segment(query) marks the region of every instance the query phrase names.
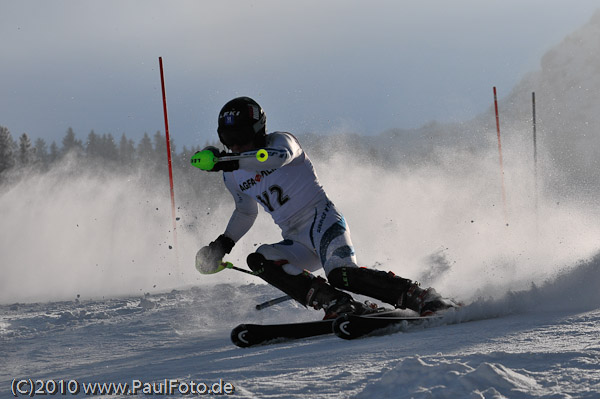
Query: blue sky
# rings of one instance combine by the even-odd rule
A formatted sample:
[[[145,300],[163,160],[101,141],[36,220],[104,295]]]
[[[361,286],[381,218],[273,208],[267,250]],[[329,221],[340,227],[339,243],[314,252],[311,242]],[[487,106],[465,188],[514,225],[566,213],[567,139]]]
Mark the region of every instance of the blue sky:
[[[491,87],[497,85],[500,97],[507,94],[525,73],[537,69],[542,54],[588,21],[599,6],[597,0],[559,1],[525,0],[483,1],[471,0],[441,1],[266,1],[53,0],[0,0],[0,124],[9,128],[15,138],[25,131],[32,137],[60,143],[68,127],[72,127],[81,140],[93,129],[98,134],[111,133],[118,138],[123,132],[137,142],[145,132],[164,131],[158,57],[163,56],[171,134],[179,149],[184,145],[202,145],[216,136],[216,116],[223,103],[242,94],[255,98],[267,112],[269,130],[330,133],[348,131],[363,134],[377,134],[389,128],[413,128],[434,120],[441,122],[467,120],[491,106]]]

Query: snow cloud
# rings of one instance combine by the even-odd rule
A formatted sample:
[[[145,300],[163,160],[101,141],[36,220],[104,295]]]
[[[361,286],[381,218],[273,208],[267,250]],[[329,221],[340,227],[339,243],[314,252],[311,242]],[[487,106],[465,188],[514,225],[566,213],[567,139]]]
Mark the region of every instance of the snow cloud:
[[[346,216],[361,265],[392,271],[401,276],[421,281],[425,285],[431,285],[444,294],[466,300],[473,296],[493,296],[528,287],[532,282],[540,283],[564,268],[572,267],[580,260],[589,258],[598,252],[600,236],[600,215],[594,205],[580,200],[574,192],[570,199],[563,198],[546,189],[543,181],[537,182],[538,198],[531,160],[524,153],[530,149],[516,134],[514,139],[504,142],[506,210],[502,198],[502,183],[497,149],[475,154],[458,150],[439,150],[436,161],[408,167],[384,168],[363,164],[358,156],[343,154],[315,166],[330,197]]]
[[[182,284],[181,272],[177,266],[175,251],[169,248],[173,243],[171,227],[169,198],[143,184],[140,177],[120,177],[113,174],[90,170],[68,159],[47,174],[37,174],[23,179],[0,196],[0,206],[3,230],[1,263],[3,276],[1,286],[0,303],[11,302],[62,299],[74,299],[79,294],[83,298],[130,294],[141,294],[159,287],[165,288]]]

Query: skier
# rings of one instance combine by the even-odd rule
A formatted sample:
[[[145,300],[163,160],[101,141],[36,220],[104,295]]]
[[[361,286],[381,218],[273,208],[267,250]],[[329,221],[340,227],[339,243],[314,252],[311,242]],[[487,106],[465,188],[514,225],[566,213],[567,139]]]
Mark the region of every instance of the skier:
[[[203,273],[213,273],[219,270],[223,257],[231,251],[235,244],[252,226],[257,216],[259,202],[282,230],[283,242],[262,245],[247,257],[247,264],[258,276],[304,305],[325,310],[325,320],[349,313],[363,314],[372,311],[370,307],[353,299],[346,291],[374,298],[402,309],[409,308],[421,315],[430,315],[437,311],[454,306],[452,302],[444,299],[432,288],[424,289],[414,282],[387,272],[357,266],[355,254],[348,227],[344,218],[328,197],[318,179],[310,159],[292,134],[285,132],[266,133],[266,115],[257,102],[247,97],[238,97],[223,105],[218,118],[218,133],[221,143],[234,153],[255,155],[258,150],[265,149],[269,157],[263,162],[254,157],[216,163],[211,172],[223,171],[224,183],[234,198],[235,208],[224,233],[208,245],[200,249],[196,256],[196,268]],[[226,152],[213,147],[206,147],[217,156],[224,156]],[[324,269],[327,279],[311,274],[320,268]]]

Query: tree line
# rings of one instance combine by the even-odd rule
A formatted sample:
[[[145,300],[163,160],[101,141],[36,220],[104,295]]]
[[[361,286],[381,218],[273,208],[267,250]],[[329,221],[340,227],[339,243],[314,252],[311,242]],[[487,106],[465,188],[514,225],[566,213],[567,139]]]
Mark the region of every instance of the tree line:
[[[27,133],[23,133],[15,140],[7,127],[0,126],[0,180],[2,175],[10,171],[29,170],[46,171],[69,154],[89,163],[114,165],[124,169],[128,169],[142,165],[146,167],[166,167],[166,142],[164,134],[158,131],[151,137],[146,132],[137,144],[123,133],[118,141],[111,133],[97,134],[92,129],[84,141],[79,139],[72,128],[68,128],[59,147],[54,140],[50,145],[42,138],[37,138],[33,144]],[[190,148],[184,146],[181,152],[177,153],[174,144],[171,145],[174,166],[189,167],[189,159],[192,154],[201,149],[199,146]]]

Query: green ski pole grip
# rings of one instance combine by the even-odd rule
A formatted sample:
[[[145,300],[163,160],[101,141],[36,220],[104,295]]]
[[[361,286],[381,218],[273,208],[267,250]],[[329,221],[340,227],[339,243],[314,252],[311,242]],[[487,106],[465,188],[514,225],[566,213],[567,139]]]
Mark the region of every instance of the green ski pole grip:
[[[192,165],[202,170],[208,171],[213,169],[214,165],[218,162],[218,159],[211,150],[203,150],[196,153],[192,156],[190,161]]]

